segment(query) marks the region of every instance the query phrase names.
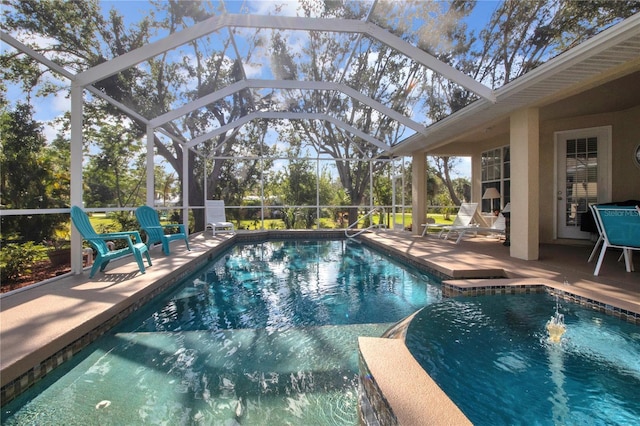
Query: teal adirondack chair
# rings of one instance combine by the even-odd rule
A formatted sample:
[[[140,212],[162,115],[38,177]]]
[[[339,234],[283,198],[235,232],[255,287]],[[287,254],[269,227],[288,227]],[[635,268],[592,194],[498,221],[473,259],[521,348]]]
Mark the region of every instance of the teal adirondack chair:
[[[166,255],[170,255],[169,242],[176,240],[184,240],[188,250],[190,250],[188,238],[183,224],[175,224],[161,225],[157,212],[152,208],[148,206],[142,206],[136,209],[135,215],[141,227],[145,232],[147,236],[146,244],[148,248],[157,243],[162,243],[163,251]],[[174,234],[165,234],[165,229],[169,229],[172,228],[178,228],[179,232]]]
[[[102,273],[110,261],[124,256],[131,253],[135,258],[141,273],[145,274],[145,268],[142,256],[144,252],[149,266],[153,266],[151,260],[147,246],[143,243],[140,235],[138,231],[131,231],[99,234],[95,232],[85,212],[77,206],[71,206],[71,218],[74,225],[84,239],[90,243],[98,252],[89,276],[91,279],[99,269]],[[111,251],[108,248],[106,242],[112,240],[126,240],[127,247]]]
[[[634,267],[632,257],[632,251],[640,251],[640,207],[596,205],[592,210],[595,214],[598,225],[598,229],[601,233],[602,240],[602,246],[594,273],[596,277],[599,273],[607,248],[617,248],[622,249],[622,254],[625,260],[626,272],[634,272]]]

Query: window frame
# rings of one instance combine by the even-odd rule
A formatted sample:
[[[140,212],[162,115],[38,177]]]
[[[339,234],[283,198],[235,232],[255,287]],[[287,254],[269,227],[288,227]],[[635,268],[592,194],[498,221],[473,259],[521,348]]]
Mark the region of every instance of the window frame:
[[[511,172],[510,165],[510,145],[505,145],[481,152],[481,197],[489,187],[496,188],[500,194],[499,206],[500,211],[510,200],[510,176]],[[481,211],[487,213],[492,212],[492,207],[495,207],[495,200],[485,199],[481,199]]]

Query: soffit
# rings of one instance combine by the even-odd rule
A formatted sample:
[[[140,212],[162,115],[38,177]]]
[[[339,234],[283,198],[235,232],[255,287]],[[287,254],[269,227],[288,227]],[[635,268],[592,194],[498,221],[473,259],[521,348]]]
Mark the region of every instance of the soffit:
[[[497,128],[504,127],[511,113],[523,108],[549,106],[540,114],[569,114],[580,115],[597,113],[613,109],[623,109],[637,103],[640,84],[636,78],[640,69],[640,14],[634,16],[540,66],[540,67],[496,90],[496,104],[481,99],[430,127],[425,135],[415,135],[398,145],[392,152],[397,155],[408,155],[417,152],[428,152],[447,144],[466,140],[470,142],[486,139]],[[574,101],[569,100],[574,96],[579,96]]]

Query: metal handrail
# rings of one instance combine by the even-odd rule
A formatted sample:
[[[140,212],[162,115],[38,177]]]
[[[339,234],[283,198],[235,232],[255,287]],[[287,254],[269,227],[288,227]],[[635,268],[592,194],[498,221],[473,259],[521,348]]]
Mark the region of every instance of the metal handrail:
[[[352,238],[357,236],[368,230],[375,228],[382,229],[387,227],[383,224],[378,224],[370,225],[369,227],[362,229],[357,232],[353,234],[349,234],[349,230],[354,228],[359,222],[364,220],[369,217],[370,217],[375,213],[381,210],[384,215],[386,209],[383,207],[375,207],[369,212],[365,215],[358,219],[347,227],[345,230],[345,236],[348,238]]]

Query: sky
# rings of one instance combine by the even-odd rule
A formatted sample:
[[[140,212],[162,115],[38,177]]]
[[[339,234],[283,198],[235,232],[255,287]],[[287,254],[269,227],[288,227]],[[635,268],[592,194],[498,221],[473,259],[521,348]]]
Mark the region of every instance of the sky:
[[[63,91],[45,98],[31,97],[35,110],[35,118],[39,121],[46,122],[45,129],[45,134],[48,140],[52,140],[57,132],[57,125],[51,122],[52,118],[56,117],[69,110],[69,101]],[[228,11],[234,13],[250,11],[250,13],[260,14],[277,7],[279,12],[284,15],[295,15],[295,10],[298,2],[290,1],[261,0],[248,2],[242,1],[227,1],[225,5]],[[154,7],[147,1],[115,0],[100,2],[106,14],[112,7],[122,11],[125,17],[130,17],[130,23],[138,22],[140,15]],[[498,3],[494,1],[485,1],[479,0],[472,14],[468,19],[468,23],[471,28],[482,28]],[[462,158],[456,170],[461,177],[470,177],[471,167],[469,158]],[[15,97],[17,99],[25,95],[14,90],[9,92],[9,98]],[[8,46],[2,42],[1,47],[4,51]],[[249,68],[246,73],[253,74]]]

